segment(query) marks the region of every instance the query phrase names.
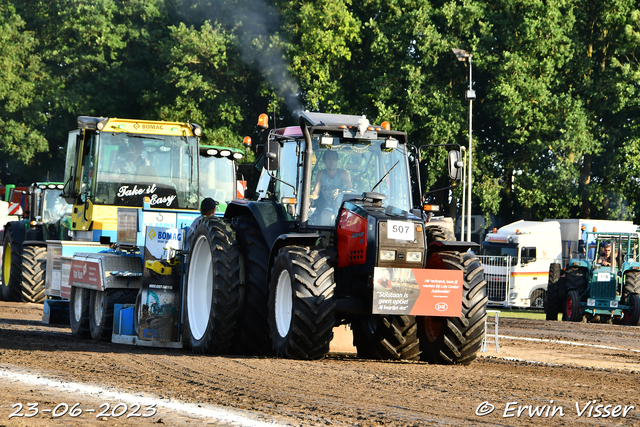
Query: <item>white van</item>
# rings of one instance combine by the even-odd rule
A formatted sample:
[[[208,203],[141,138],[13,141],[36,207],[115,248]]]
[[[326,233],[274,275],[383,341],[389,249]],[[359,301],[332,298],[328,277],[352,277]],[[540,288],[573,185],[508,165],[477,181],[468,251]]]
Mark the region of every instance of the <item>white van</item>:
[[[562,263],[562,254],[561,231],[560,223],[556,221],[549,221],[541,222],[520,220],[489,233],[485,236],[485,240],[482,244],[480,259],[483,264],[490,306],[543,308],[545,299],[550,263]]]

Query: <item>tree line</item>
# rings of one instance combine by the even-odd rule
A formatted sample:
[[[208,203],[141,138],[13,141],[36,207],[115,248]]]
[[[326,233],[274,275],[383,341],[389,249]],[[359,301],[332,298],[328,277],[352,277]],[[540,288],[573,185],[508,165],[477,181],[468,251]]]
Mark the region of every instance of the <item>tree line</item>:
[[[299,110],[366,115],[373,124],[388,120],[394,129],[406,131],[413,144],[421,147],[423,188],[430,190],[450,186],[446,171],[446,149],[429,147],[433,144],[468,144],[469,106],[463,95],[469,84],[469,61],[458,62],[451,48],[461,48],[473,55],[473,88],[478,96],[473,103],[473,213],[494,217],[494,225],[521,219],[570,218],[638,219],[640,150],[639,105],[640,13],[637,2],[625,0],[461,0],[439,1],[401,0],[63,0],[0,0],[0,147],[2,184],[62,178],[67,133],[76,127],[76,116],[84,115],[196,122],[204,127],[203,143],[241,147],[242,136],[255,134],[256,116],[265,111],[277,125],[296,124]],[[428,194],[427,201],[441,204],[450,216],[460,211],[461,187]]]

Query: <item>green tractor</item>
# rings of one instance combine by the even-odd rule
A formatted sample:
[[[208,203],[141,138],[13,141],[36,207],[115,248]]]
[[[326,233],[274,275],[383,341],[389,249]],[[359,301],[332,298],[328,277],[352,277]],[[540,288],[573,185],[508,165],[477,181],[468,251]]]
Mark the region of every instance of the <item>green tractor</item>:
[[[561,268],[560,264],[555,263],[550,265],[546,312],[547,320],[556,320],[559,312],[563,312],[563,320],[577,322],[583,321],[607,323],[618,323],[630,325],[637,325],[640,319],[640,261],[638,251],[639,237],[637,233],[617,233],[613,232],[601,233],[594,231],[584,233],[584,240],[580,240],[579,245],[580,258],[570,260],[565,269]]]
[[[60,196],[64,184],[55,182],[33,183],[28,189],[28,204],[29,208],[22,220],[9,222],[4,225],[2,279],[3,283],[1,297],[3,301],[20,301],[38,303],[43,303],[45,296],[45,278],[47,255],[46,240],[70,240],[69,233],[71,226],[71,206]]]

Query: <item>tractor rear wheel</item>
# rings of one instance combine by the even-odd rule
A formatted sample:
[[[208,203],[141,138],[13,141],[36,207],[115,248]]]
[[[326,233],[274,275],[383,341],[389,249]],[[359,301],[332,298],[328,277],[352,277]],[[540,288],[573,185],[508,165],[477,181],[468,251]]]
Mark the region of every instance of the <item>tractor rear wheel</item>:
[[[546,294],[545,297],[545,302],[544,309],[545,307],[546,320],[552,320],[557,321],[558,317],[558,313],[560,310],[560,291],[559,287],[562,270],[560,264],[556,263],[551,263],[549,269],[549,276]]]
[[[416,320],[414,316],[400,315],[373,315],[365,318],[359,318],[351,323],[354,344],[359,358],[371,359],[400,360],[419,360],[420,352],[418,338]]]
[[[22,302],[43,303],[45,298],[45,281],[46,273],[47,251],[46,246],[23,246],[22,269]]]
[[[115,304],[134,304],[138,290],[136,289],[106,289],[105,291],[91,290],[90,300],[89,319],[91,337],[95,340],[100,340],[110,342],[112,337],[113,326],[114,308]]]
[[[89,314],[90,304],[90,290],[73,286],[71,289],[70,301],[69,305],[70,313],[70,324],[73,337],[86,339],[91,337]]]
[[[581,311],[580,306],[580,297],[578,292],[576,289],[572,289],[566,294],[564,313],[564,317],[567,321],[578,322],[582,319]]]
[[[240,254],[233,229],[227,221],[217,218],[208,218],[200,222],[194,231],[190,252],[187,261],[187,274],[185,292],[183,340],[188,342],[194,353],[209,354],[222,354],[228,352],[232,344],[238,321],[240,297]]]
[[[627,295],[626,304],[630,305],[629,309],[624,311],[624,316],[623,321],[625,325],[635,326],[639,324],[640,318],[640,296],[635,293]]]
[[[241,354],[250,355],[271,353],[271,340],[269,335],[268,314],[268,277],[269,249],[256,220],[253,216],[239,216],[232,219],[232,226],[236,233],[236,237],[243,256],[245,277],[244,294],[241,306],[238,328],[234,344],[235,350]]]
[[[5,231],[4,238],[2,280],[2,300],[9,302],[21,302],[21,262],[22,260],[20,246],[15,240],[12,230],[9,226]]]
[[[426,268],[459,270],[463,270],[462,312],[460,318],[444,317],[420,316],[416,318],[418,326],[418,336],[420,341],[421,359],[430,363],[447,364],[468,364],[475,360],[482,345],[485,331],[486,307],[488,299],[483,267],[476,256],[471,253],[447,252],[437,252],[429,257]]]
[[[623,298],[625,298],[629,295],[634,294],[640,294],[640,271],[635,271],[631,270],[626,272],[625,277],[625,281],[623,291]]]
[[[425,226],[425,230],[427,238],[427,245],[428,245],[435,241],[456,241],[455,236],[451,232],[451,231],[443,227],[436,225],[430,225]]]
[[[269,319],[270,335],[276,356],[298,359],[321,359],[328,353],[335,323],[335,288],[334,269],[328,264],[329,258],[324,249],[298,246],[288,246],[279,250],[271,272],[271,281],[269,289]]]

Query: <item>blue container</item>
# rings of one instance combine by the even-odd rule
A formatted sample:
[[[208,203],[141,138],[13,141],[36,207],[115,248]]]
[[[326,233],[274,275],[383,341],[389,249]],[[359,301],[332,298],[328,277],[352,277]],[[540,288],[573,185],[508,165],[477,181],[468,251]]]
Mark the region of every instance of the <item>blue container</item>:
[[[134,335],[134,307],[130,307],[124,308],[120,311],[120,335]]]

